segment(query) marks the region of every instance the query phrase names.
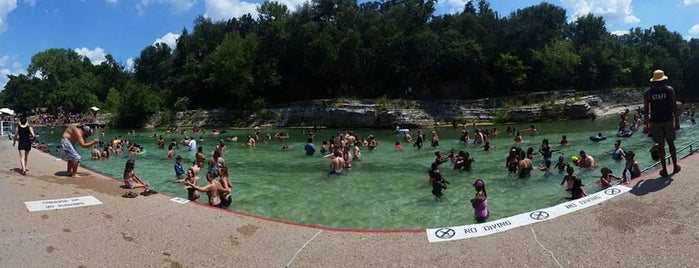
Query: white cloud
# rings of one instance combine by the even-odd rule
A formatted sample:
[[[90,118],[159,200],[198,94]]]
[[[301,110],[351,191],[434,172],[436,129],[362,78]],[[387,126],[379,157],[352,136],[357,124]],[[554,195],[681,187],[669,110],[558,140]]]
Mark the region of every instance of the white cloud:
[[[205,5],[206,10],[204,16],[211,19],[215,21],[222,20],[227,20],[232,18],[236,18],[249,13],[255,18],[256,18],[258,14],[257,9],[260,5],[259,4],[236,0],[206,0]]]
[[[695,36],[699,36],[699,24],[696,24],[692,26],[688,31],[691,35],[697,37]]]
[[[0,0],[0,34],[6,30],[7,26],[7,15],[17,8],[17,1],[15,0]]]
[[[126,60],[125,70],[129,72],[133,72],[134,70],[135,62],[133,57],[131,57]]]
[[[17,62],[12,58],[6,55],[1,57],[0,58],[0,91],[3,90],[5,86],[9,80],[7,77],[9,75],[15,75],[26,74],[26,71],[19,62]]]
[[[573,11],[573,19],[590,14],[603,17],[608,22],[614,24],[634,24],[640,22],[640,19],[633,14],[633,9],[631,4],[632,0],[561,0],[561,4],[569,10]],[[699,1],[697,0],[689,0],[692,1]]]
[[[109,3],[107,4],[116,5],[118,2],[118,0],[105,0],[105,2]]]
[[[170,6],[172,12],[177,13],[181,13],[186,11],[190,9],[197,4],[197,0],[140,0],[135,6],[136,9],[139,15],[144,15],[147,8],[152,4],[162,4]],[[115,0],[106,0],[109,1],[117,1]]]
[[[466,4],[472,0],[446,0],[444,1],[438,1],[437,4],[439,6],[444,6],[447,11],[447,13],[454,14],[454,13],[458,13],[463,11]]]
[[[699,4],[699,0],[685,0],[683,1],[684,5],[685,6],[689,6]]]
[[[36,0],[24,0],[24,4],[25,3],[30,6],[32,6],[32,7],[36,5]]]
[[[629,34],[629,31],[627,30],[615,30],[617,31],[612,31],[611,34],[617,36],[621,36]]]
[[[179,34],[171,33],[173,32],[169,32],[160,38],[156,39],[153,43],[153,45],[157,44],[158,43],[164,43],[168,45],[171,49],[174,49],[176,46],[177,39],[181,36]]]
[[[310,2],[307,0],[277,0],[278,3],[286,5],[289,10],[289,11],[293,12],[297,10],[299,6],[306,2]],[[458,1],[460,0],[456,0],[454,1]]]
[[[106,60],[106,54],[103,48],[97,47],[93,50],[84,47],[82,48],[78,48],[74,49],[75,52],[80,55],[86,57],[90,60],[93,65],[97,65],[100,64]]]

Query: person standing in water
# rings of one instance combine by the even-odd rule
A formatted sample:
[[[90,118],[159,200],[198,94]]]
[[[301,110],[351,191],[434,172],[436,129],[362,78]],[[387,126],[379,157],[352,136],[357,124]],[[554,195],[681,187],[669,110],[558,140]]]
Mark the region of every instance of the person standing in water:
[[[676,135],[675,131],[680,129],[680,114],[676,103],[677,99],[675,93],[674,88],[666,84],[667,77],[662,70],[656,70],[650,80],[651,84],[650,88],[644,92],[644,118],[646,123],[651,125],[651,135],[654,142],[658,144],[659,153],[662,169],[659,174],[662,176],[668,176],[666,165],[665,142],[667,142],[669,151],[674,168],[673,174],[680,172],[681,168],[677,163],[676,147],[674,142]]]
[[[31,150],[32,146],[32,139],[36,136],[34,132],[33,128],[28,122],[26,117],[22,116],[14,131],[13,142],[13,147],[17,142],[19,143],[18,148],[20,160],[20,165],[21,171],[19,172],[23,175],[26,175],[28,170],[27,167],[28,155]]]
[[[489,215],[488,205],[487,194],[485,187],[484,180],[478,179],[474,184],[476,192],[475,197],[471,201],[472,206],[474,209],[474,215],[477,222],[480,223],[484,222],[488,219]]]

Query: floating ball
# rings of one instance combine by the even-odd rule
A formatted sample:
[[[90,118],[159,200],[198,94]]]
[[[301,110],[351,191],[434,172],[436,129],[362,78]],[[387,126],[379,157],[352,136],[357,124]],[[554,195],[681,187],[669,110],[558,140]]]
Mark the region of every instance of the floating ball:
[[[577,162],[579,159],[579,157],[577,156],[572,156],[571,159],[573,162]]]

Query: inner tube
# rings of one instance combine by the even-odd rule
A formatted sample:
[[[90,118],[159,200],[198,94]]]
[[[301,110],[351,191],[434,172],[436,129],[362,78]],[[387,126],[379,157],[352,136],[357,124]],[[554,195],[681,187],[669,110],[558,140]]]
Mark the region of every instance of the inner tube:
[[[592,141],[597,142],[602,141],[607,139],[607,137],[591,136],[588,138]]]
[[[405,134],[409,132],[411,130],[407,129],[399,129],[398,128],[397,133],[401,134]]]
[[[630,129],[625,129],[617,132],[617,137],[631,137],[633,134],[635,132]]]

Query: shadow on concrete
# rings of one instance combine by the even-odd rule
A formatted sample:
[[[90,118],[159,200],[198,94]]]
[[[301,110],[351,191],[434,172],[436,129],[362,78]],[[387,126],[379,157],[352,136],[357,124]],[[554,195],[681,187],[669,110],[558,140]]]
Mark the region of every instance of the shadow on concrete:
[[[652,192],[655,192],[663,189],[671,184],[673,180],[671,177],[666,176],[664,177],[660,177],[652,179],[647,179],[639,180],[633,187],[629,192],[635,195],[642,196]]]

